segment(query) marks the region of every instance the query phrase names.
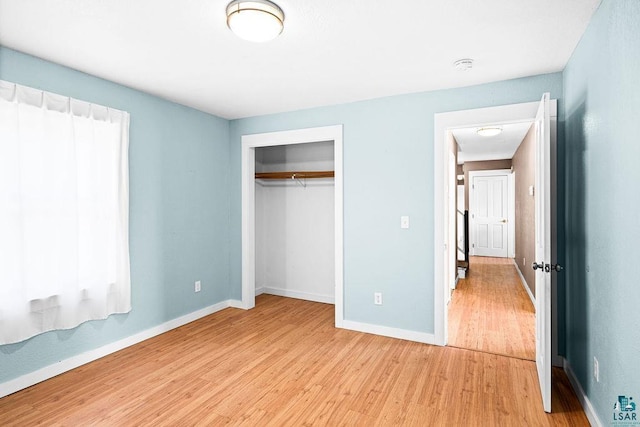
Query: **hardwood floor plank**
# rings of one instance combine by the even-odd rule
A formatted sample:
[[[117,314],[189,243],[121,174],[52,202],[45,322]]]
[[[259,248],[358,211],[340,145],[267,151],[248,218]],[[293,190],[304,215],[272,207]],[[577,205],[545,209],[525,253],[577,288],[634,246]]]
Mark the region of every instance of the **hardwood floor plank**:
[[[253,310],[227,309],[108,356],[42,383],[0,399],[0,426],[56,425],[67,426],[89,425],[106,426],[151,425],[158,426],[235,425],[308,426],[465,425],[589,425],[564,373],[554,371],[553,414],[543,413],[534,362],[451,347],[439,347],[333,328],[333,305],[262,295]]]

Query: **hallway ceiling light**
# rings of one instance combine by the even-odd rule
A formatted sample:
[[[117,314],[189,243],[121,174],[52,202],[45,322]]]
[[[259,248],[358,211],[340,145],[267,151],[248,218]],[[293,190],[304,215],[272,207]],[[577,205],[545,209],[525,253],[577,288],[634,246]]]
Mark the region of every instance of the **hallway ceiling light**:
[[[483,127],[476,130],[477,134],[481,136],[487,137],[499,135],[501,132],[502,134],[502,128],[498,127]]]
[[[227,16],[227,25],[237,36],[245,40],[253,42],[265,42],[274,39],[283,31],[284,15],[283,11],[275,4],[267,0],[234,0],[228,5],[226,10]]]

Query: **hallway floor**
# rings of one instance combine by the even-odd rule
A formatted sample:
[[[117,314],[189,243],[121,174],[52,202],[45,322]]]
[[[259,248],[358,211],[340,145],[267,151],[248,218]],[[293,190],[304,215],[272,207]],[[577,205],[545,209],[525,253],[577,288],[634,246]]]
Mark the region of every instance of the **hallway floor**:
[[[530,360],[535,360],[535,309],[510,258],[470,257],[470,266],[465,279],[460,279],[456,289],[453,293],[449,308],[449,345],[456,347]]]

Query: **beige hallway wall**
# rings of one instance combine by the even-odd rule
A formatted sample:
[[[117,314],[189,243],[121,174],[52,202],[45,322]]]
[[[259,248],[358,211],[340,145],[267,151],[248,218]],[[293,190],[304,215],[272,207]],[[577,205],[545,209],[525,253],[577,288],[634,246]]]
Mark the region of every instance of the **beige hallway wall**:
[[[515,176],[515,260],[526,281],[532,293],[535,297],[535,274],[531,267],[535,254],[535,209],[534,196],[529,194],[529,187],[534,185],[535,179],[535,152],[534,127],[532,126],[520,145],[513,158],[512,164]]]

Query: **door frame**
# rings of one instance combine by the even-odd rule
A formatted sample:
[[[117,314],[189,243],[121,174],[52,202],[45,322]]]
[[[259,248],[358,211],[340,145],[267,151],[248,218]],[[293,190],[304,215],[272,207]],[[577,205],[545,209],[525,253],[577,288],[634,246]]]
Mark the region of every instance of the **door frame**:
[[[434,114],[434,192],[433,196],[434,216],[434,270],[433,274],[434,282],[434,330],[435,344],[443,346],[447,345],[448,339],[448,298],[450,283],[445,282],[445,268],[452,268],[445,264],[445,259],[449,259],[449,251],[457,248],[447,244],[444,231],[451,219],[445,216],[445,211],[443,207],[447,200],[446,187],[446,180],[449,175],[448,167],[447,132],[451,129],[462,127],[478,127],[487,123],[498,124],[514,123],[534,120],[539,106],[539,100],[531,102],[439,113]],[[562,359],[557,353],[557,293],[554,276],[552,284],[552,351],[553,365],[562,366]],[[551,142],[552,160],[555,160],[557,136],[557,100],[551,98],[550,103],[551,127]],[[551,193],[552,207],[552,251],[556,254],[556,199],[555,170],[552,170],[552,189]],[[451,280],[456,280],[454,275]]]
[[[335,266],[335,327],[342,327],[344,320],[343,295],[343,165],[343,125],[338,125],[245,135],[241,139],[242,210],[242,308],[251,310],[255,305],[255,148],[329,141],[334,141],[334,210],[335,220],[334,224]]]
[[[493,170],[481,170],[469,171],[469,183],[464,184],[471,185],[474,177],[481,176],[507,176],[507,222],[507,258],[515,258],[515,184],[514,180],[515,176],[515,172],[511,169],[497,169]],[[469,190],[469,214],[472,215],[472,196],[473,186]],[[471,225],[475,223],[470,220],[470,245],[472,242],[471,237],[474,236],[475,229],[475,225],[473,225],[474,228],[472,232]]]

